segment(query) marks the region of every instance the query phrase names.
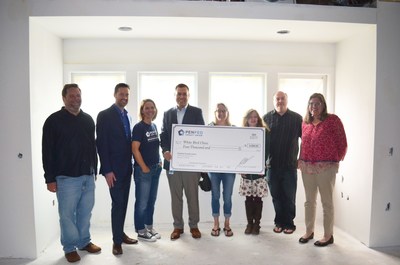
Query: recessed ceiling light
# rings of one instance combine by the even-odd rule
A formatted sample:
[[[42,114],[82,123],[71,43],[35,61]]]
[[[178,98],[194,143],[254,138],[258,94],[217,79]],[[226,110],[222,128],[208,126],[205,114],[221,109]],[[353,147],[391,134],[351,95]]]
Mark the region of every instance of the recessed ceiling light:
[[[279,34],[288,34],[291,32],[288,30],[280,30],[276,32]]]
[[[119,27],[118,30],[123,31],[130,31],[133,29],[131,27],[125,26],[121,26],[123,27]]]

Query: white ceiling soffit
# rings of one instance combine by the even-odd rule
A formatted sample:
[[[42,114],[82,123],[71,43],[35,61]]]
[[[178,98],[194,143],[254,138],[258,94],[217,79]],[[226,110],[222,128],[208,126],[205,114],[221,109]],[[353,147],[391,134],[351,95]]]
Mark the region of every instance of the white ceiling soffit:
[[[192,39],[197,40],[201,39],[212,40],[237,40],[295,42],[309,42],[336,43],[362,31],[375,26],[368,24],[325,22],[299,21],[256,19],[208,18],[178,17],[31,17],[31,21],[35,22],[54,34],[64,39],[99,38],[162,39]],[[117,29],[122,26],[131,27],[133,30],[125,32]],[[276,34],[280,30],[289,30],[290,34]]]

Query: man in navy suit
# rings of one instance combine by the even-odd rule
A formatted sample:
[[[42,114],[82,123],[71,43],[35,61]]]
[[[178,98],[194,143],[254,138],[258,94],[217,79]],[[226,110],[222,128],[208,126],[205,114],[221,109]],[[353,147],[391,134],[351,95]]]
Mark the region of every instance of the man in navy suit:
[[[190,96],[188,86],[184,84],[178,84],[175,89],[175,93],[177,105],[164,113],[162,129],[160,136],[162,152],[164,159],[164,168],[167,173],[171,196],[172,213],[174,221],[174,229],[170,236],[171,240],[178,239],[184,231],[183,210],[183,190],[187,199],[190,232],[191,232],[193,238],[200,238],[201,234],[198,228],[199,215],[198,185],[200,177],[200,172],[187,172],[175,171],[173,172],[169,170],[169,164],[173,154],[170,153],[171,147],[171,140],[172,124],[184,124],[203,125],[205,124],[201,109],[187,104]]]
[[[123,253],[121,243],[130,244],[136,244],[138,241],[127,236],[124,232],[124,225],[131,183],[132,175],[131,126],[131,120],[125,108],[129,99],[129,85],[122,83],[116,85],[114,92],[115,102],[111,107],[102,111],[98,114],[96,130],[97,136],[96,143],[101,164],[100,173],[105,176],[106,181],[108,185],[112,201],[111,219],[112,221],[113,245],[112,252],[115,256]]]

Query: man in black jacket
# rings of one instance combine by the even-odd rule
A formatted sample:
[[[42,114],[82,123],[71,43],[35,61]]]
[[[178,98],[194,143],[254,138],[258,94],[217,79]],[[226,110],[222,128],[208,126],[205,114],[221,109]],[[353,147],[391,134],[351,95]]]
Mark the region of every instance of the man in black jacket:
[[[80,256],[75,249],[85,250],[92,254],[101,251],[101,248],[92,243],[89,230],[91,214],[94,205],[95,189],[95,176],[97,173],[97,158],[95,140],[95,125],[91,116],[85,113],[80,109],[81,103],[81,91],[77,84],[66,84],[62,91],[62,98],[65,106],[60,110],[54,113],[47,118],[43,127],[42,150],[42,156],[45,180],[47,185],[47,189],[51,192],[56,192],[58,203],[58,209],[60,218],[61,236],[61,241],[66,259],[70,262],[75,262],[80,260]]]
[[[293,221],[296,215],[296,205],[295,205],[297,185],[297,157],[299,150],[299,145],[298,141],[302,134],[302,117],[298,114],[288,109],[287,105],[288,101],[287,94],[281,91],[277,91],[274,95],[274,105],[275,109],[267,113],[263,118],[265,122],[269,127],[271,131],[271,139],[269,160],[267,179],[276,215],[274,220],[275,224],[273,231],[277,233],[281,233],[290,234],[294,232],[296,228]]]

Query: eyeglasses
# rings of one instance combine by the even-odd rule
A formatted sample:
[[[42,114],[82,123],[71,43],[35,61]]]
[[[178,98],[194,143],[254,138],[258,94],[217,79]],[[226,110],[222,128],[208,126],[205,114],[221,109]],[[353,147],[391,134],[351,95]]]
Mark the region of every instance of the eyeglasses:
[[[309,102],[308,105],[310,107],[320,107],[321,106],[321,102]]]
[[[216,113],[225,113],[228,111],[224,110],[215,110]]]

